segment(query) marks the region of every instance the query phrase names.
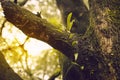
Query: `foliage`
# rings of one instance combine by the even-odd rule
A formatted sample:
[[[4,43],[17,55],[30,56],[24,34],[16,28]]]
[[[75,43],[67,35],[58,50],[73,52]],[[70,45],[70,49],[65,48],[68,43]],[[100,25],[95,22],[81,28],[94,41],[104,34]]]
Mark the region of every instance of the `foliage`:
[[[60,49],[58,47],[54,47],[62,52],[62,50],[64,54],[55,52],[53,49],[42,52],[39,55],[35,56],[30,55],[25,47],[25,46],[29,41],[29,37],[28,37],[21,43],[17,40],[16,39],[10,42],[9,40],[4,39],[0,38],[0,45],[3,45],[2,49],[1,50],[4,54],[10,65],[12,61],[12,66],[15,70],[17,72],[25,79],[30,80],[48,79],[51,75],[55,73],[55,77],[59,72],[61,70],[63,75],[63,80],[87,80],[85,79],[95,80],[99,79],[104,80],[117,80],[117,75],[119,78],[119,62],[118,64],[119,59],[114,56],[119,54],[117,54],[119,47],[119,39],[118,34],[119,36],[119,32],[115,31],[115,36],[111,35],[108,37],[104,36],[104,32],[105,32],[110,29],[104,28],[104,30],[100,30],[101,27],[109,27],[113,26],[116,27],[114,22],[114,25],[111,25],[112,23],[106,20],[105,21],[105,16],[108,17],[106,13],[103,13],[104,9],[99,6],[99,2],[92,2],[96,5],[90,5],[94,7],[91,8],[93,8],[98,7],[95,9],[91,9],[90,17],[90,26],[87,31],[85,37],[80,37],[76,39],[77,36],[74,37],[74,35],[70,33],[74,20],[70,20],[72,19],[72,13],[69,13],[68,17],[67,18],[67,25],[66,32],[67,38],[61,37],[59,42],[58,37],[59,36],[57,36],[59,44],[62,43],[61,40],[64,42],[63,38],[64,40],[65,38],[66,44],[63,43],[62,46],[60,44]],[[107,47],[103,47],[107,41],[108,40],[104,41],[104,44],[100,45],[100,41],[101,41],[106,38],[107,39],[111,38],[112,39],[114,43],[110,45],[113,49],[115,44],[115,50],[116,52],[113,53],[110,51],[113,54],[108,54],[108,52],[106,51],[102,51],[102,48],[106,48],[107,51]],[[111,21],[119,23],[119,20],[116,19],[117,15],[112,15],[113,13],[117,13],[115,9],[115,12],[112,13],[108,11],[108,12],[111,16]],[[60,26],[57,21],[53,18],[49,19],[49,22],[58,27],[58,29],[62,29],[58,26]],[[49,36],[52,42],[51,35],[50,33],[46,35]],[[70,56],[69,58],[69,55],[65,56],[67,54],[65,53],[70,54],[70,52],[72,52]],[[52,36],[53,40],[53,42],[57,40]],[[111,57],[114,57],[115,60],[111,60]],[[8,45],[6,46],[2,43],[6,42],[4,43]],[[60,60],[60,65],[59,64],[58,57]],[[70,48],[65,45],[70,45]],[[71,55],[76,59],[71,58]],[[3,24],[2,30],[5,25]],[[119,30],[119,26],[118,28],[115,30]],[[9,30],[10,33],[13,30]],[[62,69],[60,69],[60,66],[61,66]],[[10,36],[9,34],[10,38],[13,38]],[[84,15],[83,18],[85,18]],[[31,17],[30,20],[32,20]],[[104,24],[106,23],[107,25]],[[101,35],[102,32],[102,37]]]
[[[66,29],[69,33],[71,29],[75,20],[71,20],[72,18],[72,12],[68,14],[67,19],[67,27]]]
[[[89,10],[89,0],[83,0],[84,3],[88,10]]]

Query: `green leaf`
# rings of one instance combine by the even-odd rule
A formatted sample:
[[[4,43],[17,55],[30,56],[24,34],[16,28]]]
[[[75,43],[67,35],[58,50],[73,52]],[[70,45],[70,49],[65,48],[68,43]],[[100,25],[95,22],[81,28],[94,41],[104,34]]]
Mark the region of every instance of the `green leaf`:
[[[84,66],[81,66],[81,70],[84,70]]]
[[[78,59],[78,53],[74,53],[75,61]]]
[[[89,10],[89,0],[83,0],[84,3],[88,10]]]
[[[74,45],[78,44],[78,41],[73,41],[72,44],[72,46],[76,46]]]
[[[69,37],[69,39],[72,39],[74,35],[75,34],[70,34]]]
[[[71,21],[72,16],[72,12],[68,14],[67,19],[67,26],[66,30],[69,31],[70,31],[75,20],[73,20]]]

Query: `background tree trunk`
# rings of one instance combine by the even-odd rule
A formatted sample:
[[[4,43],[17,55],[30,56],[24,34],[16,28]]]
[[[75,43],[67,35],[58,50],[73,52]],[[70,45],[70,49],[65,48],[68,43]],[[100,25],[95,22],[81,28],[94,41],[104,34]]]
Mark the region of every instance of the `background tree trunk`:
[[[92,23],[94,27],[94,31],[96,35],[95,35],[97,39],[99,42],[99,44],[102,54],[105,55],[108,62],[109,63],[107,63],[110,69],[111,75],[109,78],[114,80],[118,80],[120,79],[119,72],[120,74],[120,70],[117,70],[120,68],[119,64],[120,66],[120,59],[119,55],[120,51],[119,48],[120,50],[120,41],[118,36],[120,36],[120,14],[119,16],[120,10],[120,5],[119,7],[120,3],[119,0],[104,0],[106,1],[100,0],[91,0],[90,3],[91,10],[89,11],[91,11],[91,15],[93,19],[92,20],[93,23]]]

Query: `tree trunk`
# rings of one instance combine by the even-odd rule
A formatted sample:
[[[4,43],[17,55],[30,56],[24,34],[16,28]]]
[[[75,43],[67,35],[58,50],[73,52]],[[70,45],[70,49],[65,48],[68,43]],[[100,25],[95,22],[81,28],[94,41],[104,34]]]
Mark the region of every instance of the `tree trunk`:
[[[60,54],[61,64],[62,68],[63,80],[119,80],[120,78],[120,60],[119,56],[120,50],[120,23],[120,17],[119,12],[120,14],[119,0],[110,0],[112,1],[106,0],[91,0],[89,1],[90,5],[90,26],[87,31],[85,35],[81,36],[80,36],[76,34],[70,33],[66,31],[56,29],[53,25],[49,24],[47,21],[36,16],[30,12],[22,8],[11,2],[7,1],[2,1],[2,5],[6,19],[17,27],[29,36],[46,42],[56,49],[63,53],[64,54]],[[78,58],[76,60],[74,56],[76,52],[78,54]]]
[[[100,0],[91,0],[90,3],[91,8],[90,12],[91,10],[91,16],[95,19],[92,19],[92,23],[94,27],[94,31],[96,35],[95,35],[99,44],[102,54],[105,55],[107,61],[108,61],[107,65],[108,64],[111,74],[108,79],[109,80],[119,80],[120,78],[119,74],[120,72],[119,67],[120,69],[120,59],[119,55],[120,51],[119,48],[120,50],[120,43],[118,35],[119,37],[120,35],[120,14],[119,16],[120,10],[120,6],[119,8],[120,3],[119,0],[104,0],[106,1]]]

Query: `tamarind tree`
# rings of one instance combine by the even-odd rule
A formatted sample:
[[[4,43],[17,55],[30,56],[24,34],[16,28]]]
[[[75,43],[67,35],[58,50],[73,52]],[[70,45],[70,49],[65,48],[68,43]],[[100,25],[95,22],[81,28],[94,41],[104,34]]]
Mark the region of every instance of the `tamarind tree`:
[[[5,16],[6,19],[13,24],[22,31],[28,36],[41,40],[47,43],[57,50],[61,52],[62,53],[57,53],[59,54],[61,69],[61,73],[63,76],[63,80],[119,80],[120,78],[120,14],[120,4],[119,0],[89,0],[89,13],[86,15],[89,16],[88,20],[84,20],[84,21],[88,21],[89,19],[89,27],[88,24],[85,26],[88,26],[86,31],[83,35],[77,34],[78,32],[74,33],[63,30],[58,29],[44,19],[38,17],[29,11],[17,5],[16,4],[6,0],[0,0]],[[9,66],[6,62],[1,52],[0,54],[0,80],[22,80]],[[77,57],[75,56],[78,55]]]

